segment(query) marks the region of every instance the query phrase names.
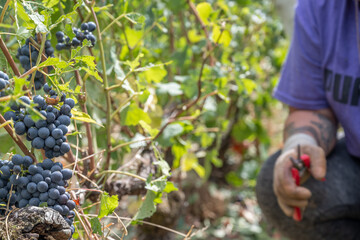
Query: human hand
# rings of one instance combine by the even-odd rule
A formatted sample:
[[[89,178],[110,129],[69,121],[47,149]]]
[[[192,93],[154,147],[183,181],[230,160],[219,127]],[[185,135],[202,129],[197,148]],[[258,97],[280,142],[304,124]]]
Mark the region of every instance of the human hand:
[[[291,169],[293,165],[289,157],[297,158],[297,152],[295,147],[281,154],[277,160],[274,169],[274,177],[273,186],[274,192],[277,198],[278,203],[283,212],[288,216],[292,216],[294,211],[294,207],[306,208],[309,198],[311,197],[311,193],[308,189],[301,186],[296,185],[291,173]],[[301,154],[306,154],[311,158],[310,170],[309,168],[310,173],[315,179],[320,180],[324,180],[326,173],[326,158],[325,153],[323,149],[317,146],[311,145],[301,145]],[[306,176],[302,177],[302,181],[306,181]]]

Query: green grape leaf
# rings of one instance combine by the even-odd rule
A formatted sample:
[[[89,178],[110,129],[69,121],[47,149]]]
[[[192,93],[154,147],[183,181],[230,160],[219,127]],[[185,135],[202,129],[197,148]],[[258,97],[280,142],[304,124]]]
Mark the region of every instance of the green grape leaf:
[[[101,235],[103,234],[102,229],[102,227],[100,221],[98,217],[95,217],[90,219],[91,226],[93,233]]]
[[[82,5],[82,1],[80,0],[81,1],[77,1],[73,8],[73,11],[64,15],[61,15],[61,16],[55,23],[50,26],[50,30],[51,30],[57,26],[60,23],[66,19],[72,19],[72,17],[77,15],[76,9]],[[54,4],[55,1],[60,2],[57,0],[53,0],[48,3],[50,5]],[[72,40],[73,36],[71,36],[68,35]],[[66,25],[69,26],[71,29],[71,25]],[[57,4],[56,2],[55,4]],[[71,31],[72,33],[72,30]]]
[[[100,210],[98,217],[100,219],[113,213],[116,208],[118,207],[119,203],[118,197],[117,195],[109,196],[110,195],[106,192],[104,192],[101,197]]]
[[[141,120],[148,124],[151,123],[151,120],[147,113],[146,113],[134,103],[124,109],[121,113],[121,119],[122,125],[124,125],[133,126],[138,125]]]
[[[139,220],[144,219],[148,217],[150,217],[155,213],[156,209],[156,203],[154,202],[157,197],[157,194],[154,192],[150,190],[148,190],[144,201],[138,211],[134,217],[135,220]]]
[[[21,27],[17,30],[16,35],[18,39],[24,39],[28,38],[32,35],[30,31],[26,28],[25,27]]]
[[[162,171],[162,173],[166,176],[170,176],[170,168],[169,164],[164,160],[162,159],[160,160],[155,162],[152,164],[159,166]]]

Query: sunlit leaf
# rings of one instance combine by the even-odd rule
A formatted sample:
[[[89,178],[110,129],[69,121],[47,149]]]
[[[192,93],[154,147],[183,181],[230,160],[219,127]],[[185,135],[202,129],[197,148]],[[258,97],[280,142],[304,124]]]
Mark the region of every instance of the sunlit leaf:
[[[208,19],[212,11],[212,9],[211,4],[206,2],[201,2],[203,3],[199,3],[196,7],[197,10],[201,19],[204,23],[205,24],[209,24],[209,23]]]
[[[109,196],[109,194],[105,192],[101,195],[100,211],[98,217],[100,219],[113,213],[114,210],[118,207],[119,203],[118,197],[117,195]]]

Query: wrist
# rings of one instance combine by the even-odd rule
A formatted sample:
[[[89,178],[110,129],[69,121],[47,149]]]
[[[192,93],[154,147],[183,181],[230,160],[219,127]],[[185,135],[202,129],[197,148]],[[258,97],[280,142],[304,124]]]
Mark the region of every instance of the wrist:
[[[315,139],[315,138],[307,134],[303,133],[297,133],[292,135],[284,142],[283,152],[284,152],[297,147],[297,145],[307,145],[318,146],[318,144]]]

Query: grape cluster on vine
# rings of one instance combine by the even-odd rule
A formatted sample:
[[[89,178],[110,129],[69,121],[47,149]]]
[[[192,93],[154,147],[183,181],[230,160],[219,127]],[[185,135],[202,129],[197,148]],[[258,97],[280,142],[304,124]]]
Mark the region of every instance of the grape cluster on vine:
[[[9,83],[9,78],[7,74],[1,71],[0,72],[0,97],[2,97],[6,96],[5,90],[4,92],[3,90],[8,87],[10,82]]]
[[[36,62],[39,55],[39,49],[37,49],[31,41],[29,37],[23,46],[19,48],[16,56],[19,60],[21,64],[21,65],[25,70],[25,72],[30,70],[32,67],[36,66]],[[45,77],[41,72],[37,71],[36,73],[33,73],[29,75],[28,80],[30,81],[32,78],[32,74],[35,74],[34,82],[34,86],[36,90],[40,90],[45,83],[46,82],[46,78]],[[51,45],[50,41],[46,39],[45,44],[45,56],[48,57],[54,57],[54,49]],[[51,67],[48,67],[49,70],[51,70]]]
[[[68,169],[64,169],[61,163],[57,162],[54,163],[51,159],[46,159],[40,163],[34,164],[32,158],[28,156],[24,157],[18,154],[15,154],[10,161],[6,160],[0,160],[0,214],[4,215],[7,210],[11,210],[13,206],[20,208],[28,206],[46,206],[59,212],[70,226],[73,234],[75,229],[73,225],[73,222],[75,214],[74,210],[76,206],[75,202],[71,198],[69,193],[67,193],[65,188],[69,185],[67,181],[72,178],[72,171]]]
[[[71,49],[72,47],[75,48],[79,46],[82,46],[84,40],[86,39],[91,42],[92,47],[95,46],[96,42],[96,37],[91,33],[96,30],[96,26],[94,22],[90,22],[81,24],[80,29],[76,28],[73,28],[73,32],[76,36],[72,39],[71,39],[67,36],[61,31],[60,31],[56,33],[56,37],[58,42],[55,48],[59,51],[66,49]]]
[[[71,110],[75,105],[74,99],[62,97],[60,101],[64,102],[58,110],[58,106],[48,105],[43,97],[39,95],[35,95],[31,101],[27,96],[20,97],[21,103],[20,104],[16,103],[12,104],[11,109],[14,111],[9,111],[4,114],[4,118],[7,120],[13,119],[14,123],[15,131],[18,135],[22,135],[26,134],[26,139],[32,143],[32,147],[45,150],[45,157],[52,158],[62,156],[70,151],[70,145],[66,142],[67,140],[66,134],[68,133],[68,127],[71,122]],[[25,106],[33,104],[37,105],[33,108],[39,112],[45,119],[34,121],[28,111],[30,110]],[[52,96],[55,96],[52,89],[45,83],[44,88],[45,92],[53,94]]]

